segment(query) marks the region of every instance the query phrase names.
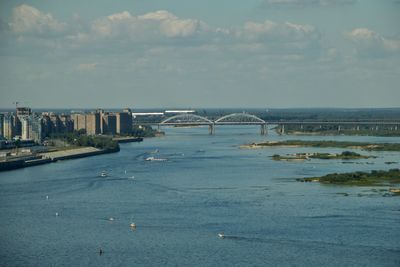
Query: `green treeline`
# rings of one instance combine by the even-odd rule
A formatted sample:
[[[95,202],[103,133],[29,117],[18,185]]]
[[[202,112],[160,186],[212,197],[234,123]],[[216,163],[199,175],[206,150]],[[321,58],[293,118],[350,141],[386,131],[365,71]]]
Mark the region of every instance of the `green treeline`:
[[[289,125],[289,124],[284,126],[284,131],[286,134],[301,135],[303,134],[308,135],[350,135],[389,136],[400,136],[400,128],[392,125],[380,125],[379,127],[372,125],[344,125],[340,126],[332,124],[320,125],[296,125],[298,124]],[[282,125],[275,127],[275,131],[282,134]]]
[[[111,137],[105,136],[94,136],[86,135],[85,130],[81,129],[72,133],[64,133],[52,135],[50,139],[55,139],[62,140],[66,142],[71,145],[80,146],[89,146],[101,149],[108,150],[119,150],[119,145],[117,141],[113,141]]]
[[[360,171],[348,173],[334,173],[319,177],[302,178],[296,180],[303,182],[318,182],[328,184],[353,185],[373,186],[380,185],[391,185],[400,183],[400,169],[392,169],[388,171],[378,170],[374,170],[370,172],[360,172]]]

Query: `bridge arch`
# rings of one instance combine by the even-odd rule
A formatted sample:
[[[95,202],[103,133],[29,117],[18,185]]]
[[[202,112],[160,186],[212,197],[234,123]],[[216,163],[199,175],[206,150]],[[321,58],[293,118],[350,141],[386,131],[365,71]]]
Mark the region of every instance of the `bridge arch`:
[[[245,113],[234,113],[222,117],[216,120],[215,123],[215,124],[234,123],[240,123],[259,124],[266,124],[266,121],[265,121],[258,117],[257,116]]]
[[[199,124],[210,125],[214,123],[210,120],[204,117],[198,115],[192,114],[180,114],[176,115],[166,119],[160,123],[160,125],[177,124]]]

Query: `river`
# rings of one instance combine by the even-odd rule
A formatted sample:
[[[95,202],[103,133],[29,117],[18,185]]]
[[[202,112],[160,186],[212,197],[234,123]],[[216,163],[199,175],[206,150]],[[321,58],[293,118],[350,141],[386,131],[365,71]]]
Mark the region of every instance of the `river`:
[[[361,159],[345,165],[342,160],[314,160],[303,162],[278,162],[271,159],[271,155],[301,152],[342,152],[342,149],[289,148],[239,149],[240,144],[269,140],[282,140],[290,138],[313,140],[324,139],[375,142],[400,142],[400,138],[327,136],[292,137],[275,135],[271,130],[268,136],[260,136],[258,127],[218,127],[214,136],[208,136],[208,128],[166,128],[166,137],[147,139],[143,142],[121,144],[121,152],[55,163],[0,173],[0,266],[261,266],[400,266],[400,197],[385,197],[368,187],[327,186],[316,183],[296,183],[296,178],[348,171],[399,168],[399,163],[388,165],[383,162],[400,160],[400,153],[354,151],[364,154],[377,155],[378,159]],[[165,161],[145,161],[150,156],[168,159]],[[98,176],[103,170],[107,171],[108,177]],[[138,225],[134,231],[130,227],[131,221]],[[224,239],[217,238],[220,231],[226,235]],[[100,247],[104,253],[99,255]]]

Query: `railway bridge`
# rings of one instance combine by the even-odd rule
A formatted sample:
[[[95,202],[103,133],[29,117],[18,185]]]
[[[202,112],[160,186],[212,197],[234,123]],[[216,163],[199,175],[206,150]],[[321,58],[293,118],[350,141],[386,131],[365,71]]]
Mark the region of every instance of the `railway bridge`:
[[[164,126],[173,126],[177,127],[192,126],[208,126],[209,130],[209,134],[214,134],[216,127],[231,125],[259,125],[261,135],[266,135],[268,132],[267,125],[277,125],[281,127],[281,134],[285,134],[285,125],[300,125],[302,129],[304,125],[319,125],[320,128],[324,125],[332,125],[336,127],[338,131],[341,131],[342,127],[348,125],[354,125],[355,129],[359,129],[361,125],[370,125],[376,130],[381,126],[388,126],[397,131],[400,127],[400,121],[342,121],[338,120],[334,121],[320,121],[300,120],[296,121],[290,120],[266,121],[254,115],[243,112],[244,113],[234,113],[212,120],[206,117],[190,113],[179,114],[165,119],[161,122],[141,123],[144,125],[150,125],[157,126],[159,131]]]

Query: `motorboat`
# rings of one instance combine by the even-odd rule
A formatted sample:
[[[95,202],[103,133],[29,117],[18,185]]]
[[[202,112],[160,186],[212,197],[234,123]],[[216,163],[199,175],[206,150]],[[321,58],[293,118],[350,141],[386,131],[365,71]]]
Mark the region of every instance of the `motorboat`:
[[[224,233],[218,233],[218,237],[221,239],[224,239],[225,237]]]
[[[130,228],[133,230],[137,229],[136,228],[136,224],[132,222],[131,224],[130,222]]]
[[[107,177],[108,175],[106,171],[102,171],[100,175],[102,177]]]
[[[149,161],[165,161],[168,159],[162,158],[148,157],[144,160]]]

